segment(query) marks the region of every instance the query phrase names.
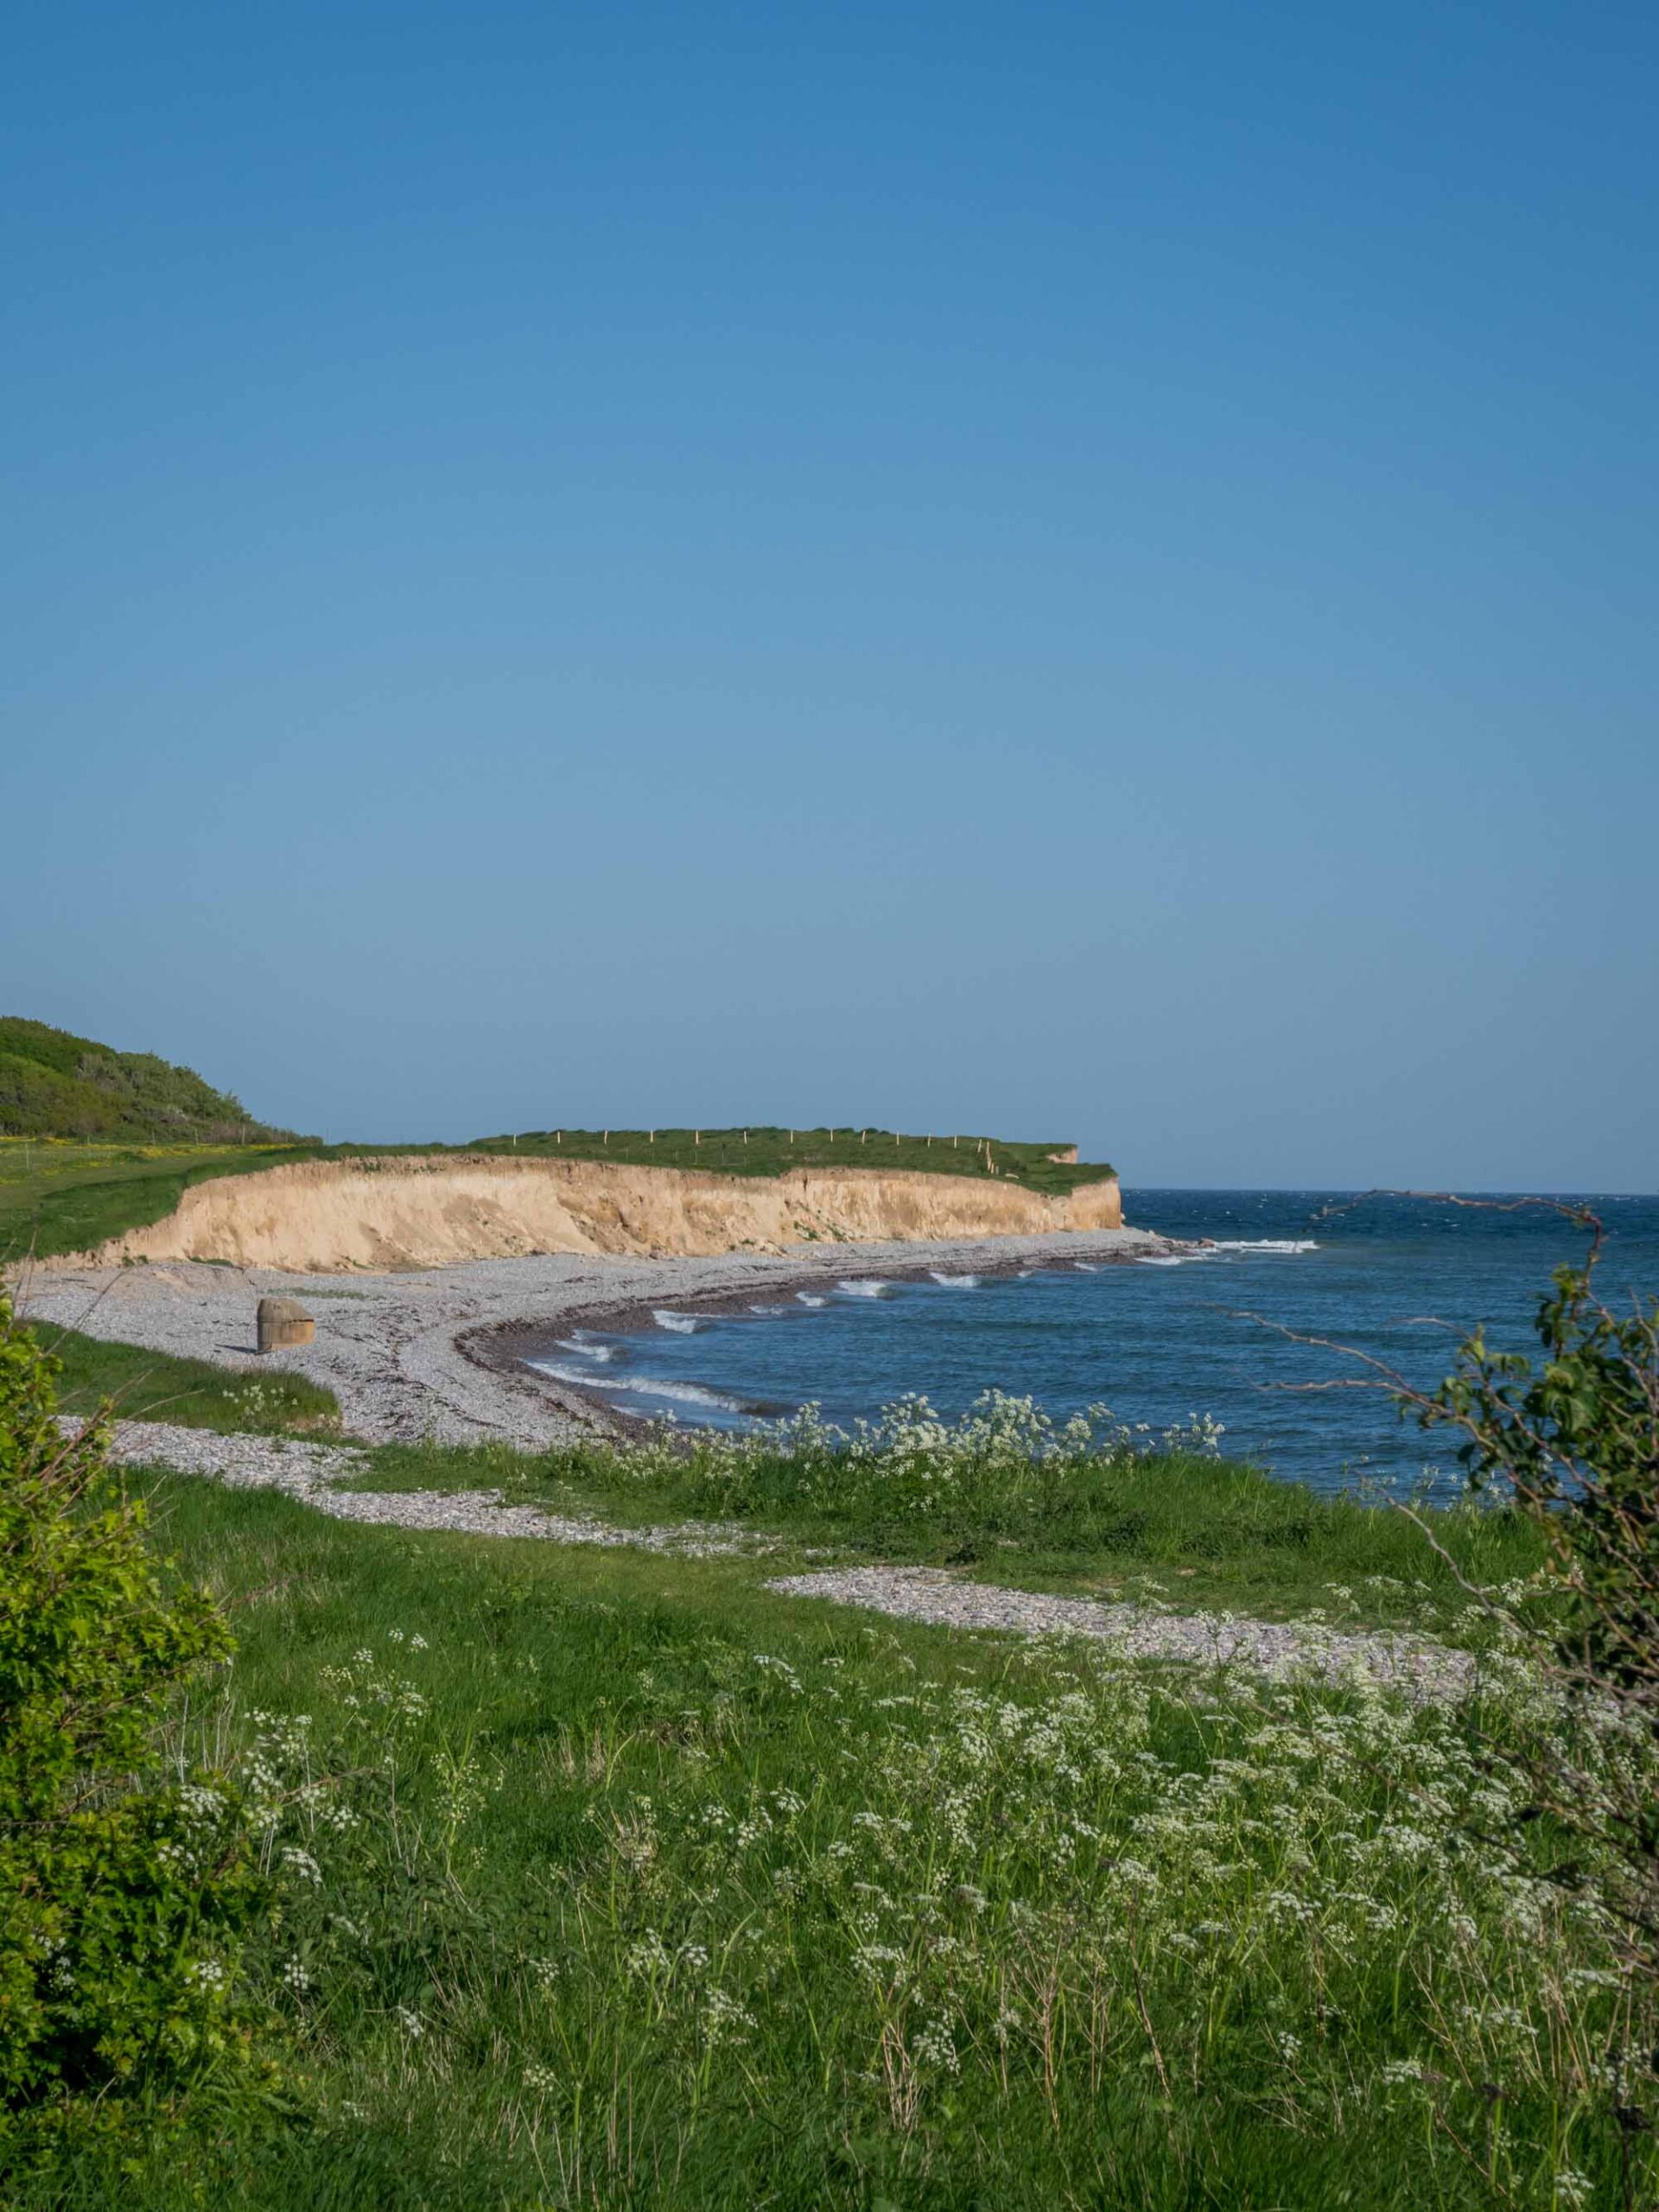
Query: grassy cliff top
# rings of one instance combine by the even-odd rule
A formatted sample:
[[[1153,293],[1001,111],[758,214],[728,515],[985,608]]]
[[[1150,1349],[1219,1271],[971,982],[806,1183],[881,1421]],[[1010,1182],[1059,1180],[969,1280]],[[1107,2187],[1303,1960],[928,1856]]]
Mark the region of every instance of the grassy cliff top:
[[[1034,1191],[1058,1195],[1114,1174],[1110,1166],[1054,1158],[1074,1148],[1059,1141],[1027,1143],[953,1133],[916,1135],[861,1128],[609,1130],[554,1129],[484,1137],[467,1145],[327,1145],[254,1122],[234,1095],[213,1090],[198,1074],[149,1054],[124,1052],[30,1019],[0,1016],[0,1262],[84,1250],[167,1217],[188,1186],[209,1177],[257,1172],[296,1160],[492,1154],[599,1160],[770,1178],[801,1168],[895,1169],[1007,1179]]]
[[[319,1143],[151,1144],[86,1141],[72,1138],[0,1135],[0,1262],[85,1250],[167,1217],[190,1185],[212,1177],[253,1173],[303,1160],[438,1158],[460,1161],[477,1154],[589,1160],[765,1177],[806,1167],[893,1169],[1006,1179],[1030,1190],[1058,1195],[1114,1173],[1103,1164],[1056,1162],[1047,1155],[1067,1148],[1058,1143],[1017,1144],[963,1135],[906,1136],[877,1130],[752,1128],[748,1130],[553,1131],[486,1138],[469,1145],[329,1146]]]
[[[1027,1143],[963,1134],[906,1135],[887,1129],[851,1127],[797,1128],[753,1126],[746,1129],[563,1130],[528,1132],[477,1140],[464,1150],[528,1157],[564,1157],[770,1177],[804,1168],[901,1170],[1012,1179],[1031,1190],[1058,1194],[1114,1176],[1111,1166],[1055,1158],[1076,1150],[1063,1139]]]

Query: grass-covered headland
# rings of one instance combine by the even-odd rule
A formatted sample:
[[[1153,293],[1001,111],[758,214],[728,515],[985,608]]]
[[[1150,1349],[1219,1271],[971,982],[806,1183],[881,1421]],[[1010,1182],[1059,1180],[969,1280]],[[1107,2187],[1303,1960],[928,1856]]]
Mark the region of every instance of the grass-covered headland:
[[[476,1155],[558,1158],[769,1177],[806,1167],[881,1168],[1012,1180],[1023,1188],[1057,1195],[1113,1175],[1111,1166],[1056,1161],[1048,1156],[1063,1147],[975,1137],[906,1136],[873,1129],[535,1132],[454,1146],[250,1142],[245,1144],[111,1143],[7,1135],[0,1116],[0,1262],[85,1250],[166,1217],[189,1186],[207,1178],[255,1173],[295,1161],[429,1158],[460,1160]]]
[[[594,1160],[768,1178],[804,1168],[875,1168],[1009,1179],[1027,1189],[1057,1195],[1113,1175],[1111,1167],[1055,1157],[1073,1149],[1061,1141],[1021,1142],[957,1134],[910,1135],[870,1128],[592,1130],[559,1128],[484,1138],[462,1146],[327,1144],[272,1129],[249,1116],[238,1100],[152,1055],[121,1052],[33,1020],[0,1017],[0,1262],[87,1250],[166,1217],[190,1186],[206,1179],[253,1173],[298,1160],[493,1155]]]
[[[888,1129],[849,1126],[838,1128],[621,1130],[547,1130],[477,1140],[462,1150],[529,1157],[593,1159],[639,1166],[670,1166],[722,1173],[772,1177],[806,1168],[893,1170],[1012,1179],[1026,1188],[1057,1195],[1114,1177],[1112,1166],[1066,1158],[1076,1147],[1060,1140],[1019,1143],[989,1136],[954,1134],[906,1135]]]
[[[906,1135],[866,1127],[538,1130],[482,1138],[464,1145],[325,1143],[271,1128],[251,1117],[238,1099],[151,1054],[124,1052],[29,1019],[0,1016],[0,1262],[83,1251],[166,1217],[192,1185],[212,1177],[253,1173],[294,1161],[481,1154],[588,1160],[772,1178],[803,1168],[884,1168],[1013,1180],[1027,1189],[1058,1195],[1115,1174],[1109,1165],[1077,1163],[1065,1141],[1013,1142],[981,1135]]]
[[[250,2208],[849,2207],[1634,2207],[1651,2202],[1653,1994],[1611,1905],[1611,1847],[1566,1835],[1521,1789],[1529,1745],[1577,1757],[1580,1723],[1475,1609],[1422,1537],[1380,1506],[1333,1507],[1216,1464],[1201,1439],[1102,1441],[1096,1467],[993,1407],[980,1433],[931,1428],[912,1408],[851,1456],[803,1431],[797,1446],[537,1462],[529,1483],[650,1513],[718,1510],[789,1540],[767,1559],[658,1557],[342,1526],[275,1496],[147,1477],[151,1528],[134,1539],[217,1601],[237,1649],[153,1688],[151,1738],[83,1764],[34,1829],[0,1819],[0,1850],[35,1872],[0,1931],[7,2201],[24,2207]],[[1483,1690],[1469,1706],[1411,1706],[1382,1692],[1128,1666],[1098,1646],[954,1636],[779,1598],[763,1587],[798,1537],[832,1550],[1118,1558],[1187,1597],[1180,1569],[1207,1549],[1217,1589],[1277,1556],[1326,1576],[1332,1614],[1363,1605],[1372,1573],[1488,1648]],[[39,1560],[71,1567],[85,1507],[41,1483],[42,1381],[11,1337],[0,1462],[0,1719],[36,1709],[54,1678],[40,1605],[16,1602]],[[1431,1522],[1471,1580],[1517,1585],[1542,1556],[1535,1532],[1501,1508]],[[89,1569],[72,1618],[118,1624],[136,1587],[130,1562],[110,1590]],[[480,1480],[475,1457],[412,1454],[407,1478]],[[97,1885],[66,1853],[119,1811]]]

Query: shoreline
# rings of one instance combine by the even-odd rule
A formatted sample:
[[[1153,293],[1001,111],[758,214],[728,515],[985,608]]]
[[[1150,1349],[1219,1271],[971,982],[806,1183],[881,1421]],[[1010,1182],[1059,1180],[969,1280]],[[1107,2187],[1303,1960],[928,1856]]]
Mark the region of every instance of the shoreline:
[[[516,1348],[572,1327],[646,1325],[652,1306],[670,1302],[688,1311],[724,1311],[845,1274],[880,1273],[893,1280],[919,1280],[941,1265],[989,1275],[1080,1258],[1110,1264],[1190,1249],[1180,1241],[1127,1228],[958,1240],[865,1243],[663,1259],[548,1254],[390,1274],[305,1274],[194,1262],[13,1272],[21,1318],[247,1372],[251,1381],[273,1367],[299,1373],[335,1392],[346,1434],[372,1443],[504,1444],[531,1452],[601,1434],[622,1441],[655,1428],[652,1419],[618,1412],[596,1392],[532,1373]],[[295,1295],[317,1319],[317,1342],[262,1357],[253,1345],[254,1308],[261,1294]]]
[[[569,1399],[594,1420],[595,1427],[626,1438],[646,1438],[661,1426],[661,1414],[637,1414],[618,1408],[600,1388],[548,1376],[531,1364],[531,1354],[549,1351],[555,1329],[569,1325],[568,1319],[553,1322],[511,1319],[466,1332],[457,1338],[457,1350],[480,1367],[509,1381],[521,1379],[528,1369],[550,1395]],[[1116,1231],[1073,1233],[1077,1239],[1114,1238],[1114,1249],[1090,1255],[1095,1266],[1133,1264],[1143,1256],[1195,1249],[1193,1244],[1126,1228]],[[653,1308],[661,1302],[660,1294],[616,1304],[581,1307],[581,1327],[608,1334],[642,1334],[653,1325]],[[948,1248],[950,1256],[967,1257],[993,1250],[969,1270],[983,1281],[1026,1274],[1032,1254],[1010,1255],[1000,1248],[1007,1243],[1052,1242],[1046,1238],[986,1240]],[[772,1296],[785,1299],[849,1274],[864,1274],[870,1254],[908,1248],[890,1246],[831,1247],[832,1251],[856,1249],[867,1257],[847,1268],[824,1264],[767,1281]],[[700,1318],[751,1313],[754,1282],[741,1287],[674,1295],[674,1310]],[[933,1262],[884,1264],[881,1279],[896,1283],[931,1281],[936,1273],[938,1249]],[[699,1425],[688,1419],[680,1424],[687,1429]],[[1133,1239],[1133,1249],[1116,1243]]]

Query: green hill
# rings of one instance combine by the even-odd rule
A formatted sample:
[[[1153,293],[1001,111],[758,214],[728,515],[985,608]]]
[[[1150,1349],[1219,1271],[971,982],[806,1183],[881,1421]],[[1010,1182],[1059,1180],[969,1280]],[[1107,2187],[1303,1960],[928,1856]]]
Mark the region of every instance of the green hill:
[[[207,1145],[268,1143],[287,1135],[254,1121],[234,1096],[215,1090],[192,1070],[171,1065],[155,1054],[124,1052],[37,1021],[19,1017],[0,1017],[0,1135]]]

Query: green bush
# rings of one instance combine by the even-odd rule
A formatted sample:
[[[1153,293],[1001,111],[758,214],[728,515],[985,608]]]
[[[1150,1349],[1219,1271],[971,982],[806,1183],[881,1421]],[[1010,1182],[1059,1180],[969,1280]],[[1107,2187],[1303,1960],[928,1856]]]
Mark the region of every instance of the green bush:
[[[1433,1396],[1404,1389],[1399,1395],[1427,1427],[1452,1427],[1472,1486],[1505,1495],[1540,1529],[1548,1556],[1533,1605],[1516,1608],[1512,1629],[1576,1725],[1570,1752],[1559,1729],[1504,1760],[1523,1787],[1522,1819],[1548,1820],[1590,1847],[1611,1844],[1617,1873],[1610,1885],[1634,1961],[1659,1981],[1659,1797],[1654,1791],[1650,1756],[1659,1738],[1659,1300],[1637,1299],[1616,1313],[1597,1294],[1594,1277],[1602,1235],[1593,1215],[1573,1213],[1593,1235],[1585,1264],[1558,1269],[1535,1313],[1540,1360],[1493,1349],[1478,1331],[1460,1346],[1455,1371]]]
[[[266,1894],[233,1787],[166,1757],[165,1725],[185,1684],[232,1650],[226,1624],[208,1596],[173,1579],[146,1547],[143,1508],[124,1495],[107,1464],[107,1431],[99,1420],[67,1434],[56,1420],[55,1368],[0,1300],[0,2167],[67,2132],[115,2129],[139,2110],[150,2127],[184,2107],[193,2088],[268,2094],[276,2086],[238,1996],[238,1950]]]
[[[1659,1713],[1659,1300],[1635,1301],[1628,1312],[1615,1313],[1594,1294],[1594,1251],[1586,1265],[1557,1269],[1552,1293],[1541,1299],[1535,1321],[1542,1360],[1492,1350],[1478,1332],[1460,1347],[1456,1371],[1421,1411],[1425,1425],[1450,1424],[1464,1436],[1460,1454],[1474,1486],[1507,1491],[1546,1533],[1557,1582],[1570,1595],[1562,1656],[1595,1682],[1613,1681],[1624,1694],[1643,1693]]]

